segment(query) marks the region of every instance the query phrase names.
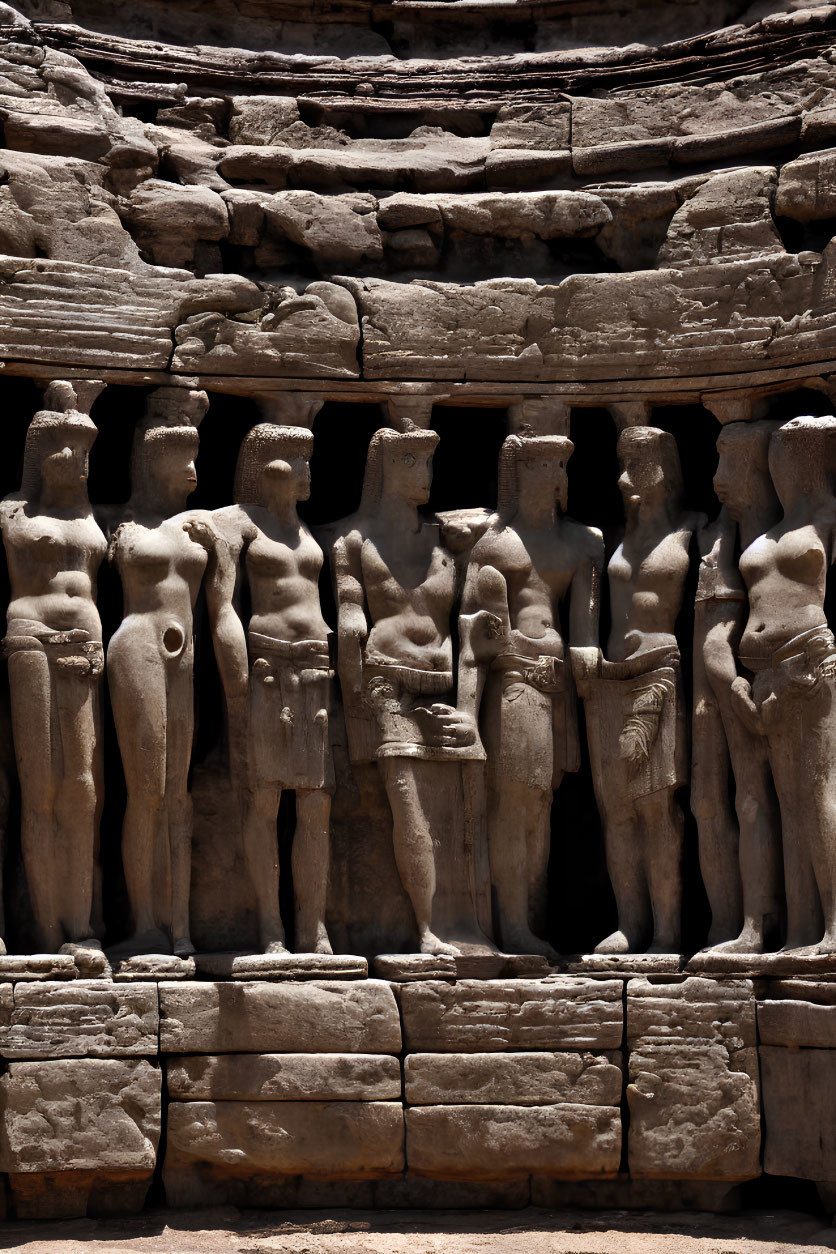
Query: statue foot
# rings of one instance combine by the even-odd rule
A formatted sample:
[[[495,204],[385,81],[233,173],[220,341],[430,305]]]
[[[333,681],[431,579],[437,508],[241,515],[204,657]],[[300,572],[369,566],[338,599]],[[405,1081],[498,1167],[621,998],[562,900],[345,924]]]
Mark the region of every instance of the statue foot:
[[[334,953],[324,923],[320,923],[313,932],[300,931],[297,935],[296,942],[296,952],[329,955]]]
[[[176,957],[184,959],[192,956],[196,953],[196,949],[189,936],[187,935],[175,938],[173,946],[173,952]]]
[[[720,954],[761,954],[763,950],[763,935],[756,929],[745,928],[736,939],[727,941],[709,946],[700,952]]]
[[[453,957],[462,956],[458,948],[453,945],[442,941],[430,931],[427,930],[422,933],[420,943],[420,951],[422,954],[443,955],[448,955]]]
[[[654,939],[650,946],[646,949],[647,954],[663,955],[678,954],[680,949],[680,943],[679,938],[664,938]]]
[[[172,951],[171,943],[168,936],[162,929],[150,928],[144,931],[135,933],[125,940],[112,947],[108,952],[115,958],[154,954],[161,955],[169,955]],[[80,942],[84,948],[102,948],[97,940]]]
[[[610,954],[628,954],[633,951],[628,940],[624,933],[620,930],[616,930],[606,938],[600,942],[595,946],[594,953],[607,955]]]
[[[545,957],[551,966],[559,962],[559,955],[549,943],[539,938],[529,931],[525,932],[517,931],[503,931],[503,946],[509,953],[527,955],[539,955]]]
[[[288,952],[282,939],[276,939],[265,943],[263,951],[266,954],[284,954]]]

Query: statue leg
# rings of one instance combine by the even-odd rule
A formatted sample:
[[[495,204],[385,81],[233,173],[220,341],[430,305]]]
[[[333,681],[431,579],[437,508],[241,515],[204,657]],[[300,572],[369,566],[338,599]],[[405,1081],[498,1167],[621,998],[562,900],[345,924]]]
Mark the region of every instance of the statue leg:
[[[277,785],[262,786],[251,789],[243,824],[243,842],[246,861],[256,904],[260,942],[264,952],[285,952],[285,934],[279,908],[279,875],[278,844],[276,824],[282,789]]]
[[[12,727],[21,793],[21,844],[31,905],[41,945],[48,952],[56,952],[65,939],[57,908],[56,878],[59,874],[55,859],[54,806],[57,789],[57,766],[53,744],[52,679],[47,658],[42,652],[21,650],[12,654],[8,661]]]
[[[768,755],[780,807],[787,920],[785,950],[803,949],[818,943],[822,935],[821,905],[817,888],[812,848],[813,829],[819,822],[814,795],[813,763],[808,754],[816,735],[816,728],[807,729],[801,724],[794,694],[783,691],[775,702],[768,734]],[[825,779],[830,776],[826,768]]]
[[[333,952],[327,933],[325,921],[330,855],[330,823],[331,795],[323,790],[296,791],[296,827],[293,840],[292,859],[293,882],[296,907],[296,948],[297,952],[329,954]]]
[[[167,723],[167,696],[164,670],[155,659],[154,664],[143,666],[135,650],[115,639],[108,652],[107,668],[112,707],[127,790],[127,801],[122,830],[122,859],[127,889],[133,915],[134,934],[128,944],[139,952],[169,952],[169,939],[159,926],[154,877],[156,847],[166,787]]]
[[[551,814],[554,795],[551,790],[545,792],[537,790],[528,809],[527,824],[528,910],[528,920],[535,937],[547,927],[548,869],[551,845]],[[537,940],[538,947],[530,952],[541,953],[551,962],[557,962],[558,955],[551,945],[544,941]],[[557,788],[562,778],[561,774],[556,781]]]
[[[191,659],[187,659],[187,664],[172,673],[169,690],[166,748],[165,804],[171,875],[171,911],[170,926],[173,951],[178,957],[186,957],[195,952],[190,935],[190,891],[193,814],[192,801],[188,789],[188,772],[191,759],[194,727],[192,666]]]
[[[700,870],[711,908],[711,922],[708,938],[709,947],[731,941],[739,935],[742,922],[741,871],[739,859],[738,828],[729,799],[729,753],[723,723],[718,705],[703,675],[702,682],[694,673],[694,712],[692,722],[691,806],[697,825]],[[695,642],[695,671],[698,663],[698,650]]]
[[[393,836],[395,857],[402,883],[413,907],[419,934],[420,952],[425,953],[457,955],[456,946],[441,941],[432,930],[433,902],[436,886],[435,859],[432,836],[420,801],[412,763],[409,759],[392,757],[380,759],[380,765],[393,817]]]
[[[76,943],[93,939],[92,924],[93,889],[98,799],[96,794],[97,758],[103,751],[97,736],[96,702],[98,697],[97,681],[55,668],[57,704],[63,764],[56,797],[55,816],[65,854],[64,868],[63,917],[68,940]]]
[[[664,788],[636,800],[645,851],[645,864],[653,917],[653,937],[648,953],[675,953],[679,951],[681,940],[681,866],[684,820],[672,788]]]
[[[618,924],[617,930],[594,947],[596,953],[624,953],[639,952],[642,941],[649,930],[650,918],[643,848],[638,838],[636,816],[632,802],[623,799],[608,811],[606,804],[601,805],[603,819],[607,866],[617,906]]]

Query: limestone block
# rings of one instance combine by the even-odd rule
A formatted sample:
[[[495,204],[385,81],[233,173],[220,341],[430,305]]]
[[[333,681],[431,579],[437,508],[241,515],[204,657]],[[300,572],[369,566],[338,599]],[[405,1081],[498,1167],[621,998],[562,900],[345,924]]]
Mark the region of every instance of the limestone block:
[[[122,220],[148,259],[158,265],[184,267],[190,265],[197,241],[216,241],[226,238],[229,232],[229,216],[227,208],[219,193],[204,186],[180,186],[163,180],[149,179],[142,183],[120,207]]]
[[[200,1182],[209,1180],[221,1191],[226,1177],[260,1180],[300,1175],[323,1180],[359,1180],[400,1174],[404,1166],[404,1132],[402,1108],[399,1102],[173,1102],[169,1107],[163,1178],[169,1205],[193,1205],[195,1196],[201,1197]]]
[[[157,1055],[159,1016],[156,983],[115,984],[109,980],[76,980],[57,982],[18,982],[14,987],[14,1000],[10,1015],[0,1018],[0,1056],[11,1059],[33,1059],[145,1055]]]
[[[550,101],[546,104],[528,104],[508,103],[501,107],[491,128],[490,139],[492,149],[533,150],[566,150],[569,146],[571,134],[571,103]]]
[[[231,112],[229,126],[229,137],[233,144],[250,145],[270,145],[280,141],[281,132],[294,123],[299,121],[299,112],[295,98],[278,96],[256,96],[233,96],[231,103]]]
[[[438,197],[437,202],[448,230],[513,239],[534,235],[544,239],[592,235],[611,221],[612,214],[600,198],[585,192],[563,191],[521,192]]]
[[[749,980],[719,981],[692,977],[678,984],[653,984],[640,978],[629,981],[627,989],[627,1026],[629,1077],[627,1092],[630,1115],[628,1158],[630,1174],[636,1178],[745,1179],[760,1175],[760,1115],[753,986]]]
[[[770,1174],[826,1181],[836,1179],[836,1125],[832,1116],[836,1097],[836,1049],[788,1048],[762,1044],[759,1050],[764,1114],[764,1170]]]
[[[723,257],[755,257],[763,253],[783,253],[785,249],[772,217],[771,207],[774,194],[775,170],[770,167],[754,167],[717,175],[704,182],[674,214],[658,258],[659,266],[702,264]]]
[[[802,1000],[766,1000],[757,1002],[757,1018],[760,1046],[813,1047],[827,1049],[836,1049],[836,1004],[821,1005]]]
[[[382,239],[375,215],[377,201],[373,196],[357,193],[348,195],[325,197],[309,191],[284,191],[265,198],[262,202],[266,227],[270,233],[309,250],[318,262],[340,262],[350,266],[382,259]]]
[[[509,980],[466,980],[453,984],[431,981],[400,986],[398,992],[408,1053],[430,1051],[479,1053],[508,1050],[613,1049],[620,1047],[622,1036],[621,981],[564,977],[547,981]]]
[[[272,294],[272,308],[258,310],[256,322],[236,320],[214,312],[191,316],[176,327],[173,369],[203,374],[250,374],[262,376],[358,377],[357,351],[360,335],[356,308],[350,295],[343,288],[328,282],[310,283],[301,296],[286,288]]]
[[[609,1176],[617,1173],[621,1155],[621,1112],[609,1106],[557,1104],[537,1107],[498,1105],[461,1105],[413,1107],[406,1111],[406,1153],[411,1173],[454,1180],[511,1179],[533,1173],[569,1177]]]
[[[320,982],[290,983],[189,983],[160,987],[161,1011],[160,1038],[162,1052],[213,1054],[227,1052],[256,1053],[398,1053],[401,1047],[401,1033],[396,1003],[390,987],[382,981],[371,980],[360,983]]]
[[[830,218],[836,216],[836,148],[830,148],[786,163],[780,170],[775,208],[778,215],[806,221]]]
[[[396,193],[380,200],[376,218],[381,228],[392,231],[420,226],[441,226],[441,212],[437,197],[403,193]]]
[[[66,1059],[42,1062],[12,1062],[0,1080],[0,1170],[8,1173],[19,1217],[50,1218],[84,1214],[89,1201],[96,1197],[96,1208],[140,1209],[155,1165],[161,1125],[161,1072],[147,1061],[106,1059]]]
[[[242,1101],[295,1100],[324,1101],[374,1101],[401,1098],[400,1064],[397,1058],[386,1055],[360,1054],[309,1054],[242,1054],[176,1057],[168,1060],[166,1067],[167,1090],[172,1099],[188,1101],[236,1100]]]
[[[404,1059],[405,1097],[410,1107],[449,1104],[540,1105],[567,1103],[602,1106],[618,1106],[621,1098],[622,1075],[619,1055],[543,1051],[499,1055],[495,1053],[411,1054]]]
[[[111,146],[111,140],[105,127],[94,117],[77,117],[60,114],[11,111],[3,110],[3,131],[6,145],[9,149],[35,153],[95,160],[107,153]]]
[[[491,149],[485,160],[485,182],[488,189],[522,188],[529,189],[534,185],[572,173],[572,157],[570,151],[536,151],[528,148],[512,149]]]

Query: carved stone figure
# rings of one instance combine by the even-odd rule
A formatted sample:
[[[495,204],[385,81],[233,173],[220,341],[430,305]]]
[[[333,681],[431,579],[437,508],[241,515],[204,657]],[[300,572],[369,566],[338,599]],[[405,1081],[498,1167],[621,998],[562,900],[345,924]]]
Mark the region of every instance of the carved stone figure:
[[[192,808],[187,784],[194,732],[193,611],[208,560],[217,563],[212,530],[198,513],[183,513],[196,484],[197,427],[209,403],[205,393],[162,387],[152,394],[134,436],[131,470],[132,494],[111,537],[108,555],[120,573],[124,599],[123,621],[109,643],[107,654],[108,684],[127,788],[127,802],[122,839],[122,860],[135,927],[131,939],[119,948],[136,953],[172,953],[183,958],[192,952],[189,921]]]
[[[21,488],[0,504],[0,524],[7,556],[11,590],[3,648],[8,661],[13,735],[21,792],[21,845],[33,912],[41,943],[49,951],[101,950],[92,925],[99,820],[102,801],[102,755],[100,685],[103,668],[102,631],[96,603],[96,576],[108,545],[94,518],[87,493],[88,455],[97,433],[92,419],[76,409],[77,397],[69,383],[55,382],[45,390],[44,409],[35,414],[27,431]]]
[[[618,929],[596,946],[598,953],[637,952],[653,926],[649,953],[677,952],[680,943],[682,815],[673,793],[687,779],[685,711],[675,625],[682,603],[692,535],[707,519],[683,509],[681,470],[674,436],[652,426],[625,427],[619,438],[620,487],[624,501],[626,521],[624,537],[608,564],[612,624],[605,661],[598,650],[572,651],[579,689],[586,698],[588,736],[595,792],[603,822],[608,866],[618,910]]]
[[[429,499],[432,457],[439,437],[431,430],[378,429],[369,446],[360,510],[343,524],[332,554],[338,606],[338,665],[352,762],[378,761],[392,812],[395,855],[401,880],[413,906],[421,953],[457,956],[494,950],[484,930],[489,927],[488,878],[482,835],[482,763],[485,757],[473,714],[452,704],[454,681],[450,617],[457,594],[455,558],[442,544],[438,523],[424,521],[418,511]]]
[[[753,730],[765,736],[772,773],[780,804],[787,911],[786,949],[809,948],[812,953],[836,952],[836,645],[824,613],[826,576],[833,559],[836,536],[836,499],[833,492],[833,474],[836,467],[836,417],[802,417],[784,423],[772,436],[769,448],[769,468],[784,517],[745,548],[739,565],[749,593],[749,616],[739,646],[739,664],[752,678],[737,677],[731,689],[738,716]]]
[[[282,790],[296,790],[296,827],[293,841],[292,870],[296,909],[296,951],[330,955],[325,916],[329,861],[329,824],[334,775],[329,738],[329,709],[333,674],[329,659],[329,631],[320,607],[318,581],[323,553],[295,509],[310,494],[311,431],[265,423],[255,426],[245,438],[237,461],[234,506],[214,512],[213,519],[232,552],[230,572],[219,587],[215,644],[227,703],[233,778],[244,794],[243,836],[246,860],[256,904],[261,945],[266,953],[285,952],[285,932],[279,908],[279,867],[276,823]],[[249,604],[249,619],[243,620],[244,605]]]
[[[565,517],[568,486],[567,464],[574,447],[567,437],[509,435],[500,453],[498,512],[472,550],[460,621],[462,706],[476,716],[481,704],[483,737],[488,756],[488,828],[491,875],[500,941],[506,950],[541,954],[554,961],[558,955],[534,930],[544,927],[552,798],[565,772],[580,767],[575,690],[560,631],[559,604],[570,597],[570,642],[588,648],[597,645],[600,584],[605,555],[601,533]]]
[[[700,866],[713,915],[708,943],[725,952],[762,952],[766,918],[778,910],[780,875],[779,815],[764,738],[753,732],[737,713],[732,691],[738,676],[736,651],[747,615],[746,592],[738,567],[738,542],[743,551],[772,525],[780,512],[768,468],[768,442],[779,425],[777,421],[732,422],[723,428],[717,441],[718,465],[713,487],[723,506],[717,519],[699,533],[701,560],[695,605],[691,804],[698,825]],[[734,782],[734,816],[729,791],[729,765]]]

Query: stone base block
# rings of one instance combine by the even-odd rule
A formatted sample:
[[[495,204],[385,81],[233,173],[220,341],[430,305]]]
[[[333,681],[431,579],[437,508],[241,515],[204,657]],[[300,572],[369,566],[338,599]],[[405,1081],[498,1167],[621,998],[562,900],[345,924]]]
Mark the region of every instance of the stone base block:
[[[231,1054],[227,1055],[200,1055],[170,1058],[166,1066],[166,1080],[169,1097],[181,1101],[276,1101],[358,1101],[401,1100],[400,1062],[396,1057],[370,1054]]]
[[[439,1209],[522,1209],[530,1202],[530,1187],[528,1178],[517,1180],[455,1181],[434,1179],[415,1175],[407,1170],[405,1177],[377,1182],[374,1186],[375,1205],[380,1208]]]
[[[150,1170],[139,1173],[121,1173],[71,1170],[51,1173],[13,1173],[8,1177],[17,1219],[54,1220],[138,1213],[143,1209],[153,1174]]]
[[[288,1205],[292,1203],[264,1201],[267,1196],[282,1198],[293,1176],[325,1181],[362,1181],[400,1174],[404,1168],[404,1134],[402,1106],[399,1102],[366,1102],[222,1101],[218,1102],[174,1102],[169,1106],[167,1141],[163,1177],[169,1204],[178,1206],[205,1205],[210,1184],[212,1200],[244,1205]]]
[[[380,954],[373,959],[372,968],[374,975],[378,978],[395,982],[406,982],[432,980],[456,980],[456,959],[448,955],[416,954]]]
[[[509,1180],[525,1178],[534,1173],[572,1178],[611,1176],[618,1171],[621,1155],[621,1120],[619,1110],[609,1107],[561,1104],[536,1107],[522,1107],[503,1105],[456,1105],[409,1108],[406,1113],[406,1153],[411,1173],[449,1180]]]
[[[181,958],[174,955],[135,955],[117,959],[112,957],[112,977],[114,981],[127,983],[153,980],[158,981],[194,979],[196,972],[196,966],[193,958]]]
[[[779,1046],[761,1045],[760,1052],[765,1130],[764,1151],[764,1170],[770,1174],[813,1179],[817,1181],[836,1181],[836,1122],[833,1115],[836,1098],[836,1050],[813,1048],[783,1048]]]
[[[153,1056],[157,1055],[159,1018],[157,985],[152,983],[115,984],[110,980],[79,980],[54,982],[21,981],[13,985],[0,985],[0,1056],[11,1059],[52,1059],[70,1057],[92,1057]]]
[[[683,960],[680,954],[602,954],[592,953],[582,955],[572,959],[563,959],[560,964],[560,971],[567,974],[604,977],[605,978],[629,978],[638,976],[675,975],[681,971]]]
[[[19,1217],[56,1218],[83,1215],[91,1210],[116,1212],[141,1209],[155,1165],[161,1125],[161,1078],[159,1070],[144,1060],[78,1058],[38,1062],[12,1062],[0,1081],[0,1170],[7,1172]]]
[[[196,968],[200,975],[216,979],[248,980],[365,979],[368,974],[367,959],[356,955],[339,954],[331,955],[286,953],[281,954],[221,953],[205,953],[195,956]]]
[[[404,1060],[405,1096],[409,1106],[428,1106],[454,1104],[530,1105],[541,1106],[559,1103],[618,1106],[621,1099],[622,1075],[619,1056],[564,1052],[520,1052],[505,1054],[488,1053],[470,1054],[411,1054]]]
[[[35,954],[31,955],[0,955],[0,983],[23,981],[49,981],[75,979],[79,977],[79,970],[73,958],[67,954]]]
[[[806,954],[792,951],[749,955],[743,954],[720,953],[710,950],[698,952],[687,964],[686,970],[690,974],[723,977],[750,978],[777,977],[805,977],[810,978],[836,976],[836,954]]]

